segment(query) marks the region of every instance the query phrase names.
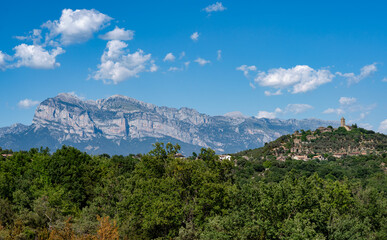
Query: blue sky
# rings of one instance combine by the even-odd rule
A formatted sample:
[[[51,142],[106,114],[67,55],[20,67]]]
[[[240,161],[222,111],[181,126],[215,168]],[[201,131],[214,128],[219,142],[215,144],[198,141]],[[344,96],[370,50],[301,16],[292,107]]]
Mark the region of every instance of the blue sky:
[[[125,1],[68,1],[61,3],[50,1],[28,1],[8,2],[2,5],[0,17],[0,90],[0,128],[18,122],[30,125],[37,103],[62,92],[70,92],[86,99],[100,99],[116,94],[120,94],[158,105],[173,107],[190,107],[210,115],[222,115],[229,112],[239,111],[248,116],[275,118],[314,118],[337,120],[343,115],[348,121],[381,132],[387,132],[387,17],[385,13],[387,5],[384,1],[166,1]]]

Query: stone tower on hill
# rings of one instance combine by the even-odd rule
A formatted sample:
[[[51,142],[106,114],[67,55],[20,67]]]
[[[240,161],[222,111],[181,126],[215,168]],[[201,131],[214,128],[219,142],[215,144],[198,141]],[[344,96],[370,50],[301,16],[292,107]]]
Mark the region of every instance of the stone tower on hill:
[[[345,119],[343,116],[341,119],[341,125],[340,126],[345,128],[347,131],[351,131],[351,127],[346,125],[345,123]]]
[[[346,126],[345,123],[345,119],[343,116],[341,119],[341,127],[345,127]]]

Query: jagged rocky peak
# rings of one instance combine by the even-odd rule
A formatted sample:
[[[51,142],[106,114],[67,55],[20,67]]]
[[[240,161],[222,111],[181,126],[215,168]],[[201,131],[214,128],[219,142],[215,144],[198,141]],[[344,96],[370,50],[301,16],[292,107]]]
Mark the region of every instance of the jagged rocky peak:
[[[26,130],[30,127],[29,126],[19,123],[15,123],[8,127],[4,127],[0,128],[0,136],[2,136],[6,134],[15,134]]]
[[[72,93],[60,93],[55,97],[53,99],[68,103],[77,104],[81,103],[84,101],[81,98],[76,95]]]
[[[113,95],[113,96],[103,99],[97,100],[98,105],[100,109],[119,112],[125,112],[142,111],[153,110],[156,106],[152,104],[146,103],[126,96],[120,95]]]
[[[97,105],[92,101],[84,101],[73,94],[66,93],[62,93],[53,98],[50,98],[42,102],[36,109],[33,120],[33,124],[36,129],[42,128],[46,128],[53,132],[60,133],[60,139],[68,138],[71,135],[76,135],[82,138],[90,139],[95,132],[95,125],[89,115],[89,111]]]

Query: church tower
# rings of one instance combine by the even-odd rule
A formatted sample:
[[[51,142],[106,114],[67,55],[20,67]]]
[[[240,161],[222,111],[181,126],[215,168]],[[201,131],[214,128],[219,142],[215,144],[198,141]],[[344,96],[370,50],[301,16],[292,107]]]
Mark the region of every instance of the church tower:
[[[345,119],[343,116],[341,119],[341,127],[345,127],[346,126],[345,123]]]

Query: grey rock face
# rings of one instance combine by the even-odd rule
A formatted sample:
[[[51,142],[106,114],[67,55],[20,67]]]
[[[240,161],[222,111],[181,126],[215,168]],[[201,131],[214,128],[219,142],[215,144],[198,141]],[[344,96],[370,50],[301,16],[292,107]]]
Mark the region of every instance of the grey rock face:
[[[7,134],[17,134],[26,130],[30,127],[19,123],[17,123],[12,125],[8,127],[6,127],[0,128],[0,137],[2,137]]]
[[[118,95],[96,101],[88,100],[82,100],[70,94],[60,94],[57,96],[43,101],[36,110],[31,126],[10,127],[0,129],[0,144],[3,148],[24,149],[35,147],[37,143],[46,144],[53,150],[64,144],[72,145],[90,153],[97,154],[101,153],[122,154],[145,152],[152,148],[151,144],[157,141],[168,141],[181,144],[183,152],[189,154],[193,151],[197,151],[202,147],[211,147],[219,153],[240,151],[245,149],[260,147],[266,142],[272,141],[282,135],[287,134],[299,129],[314,129],[320,126],[337,126],[337,122],[314,119],[297,120],[261,119],[244,116],[239,113],[226,114],[225,116],[211,116],[200,113],[193,109],[185,108],[178,109],[158,106],[127,97]],[[28,138],[30,143],[26,142]]]

